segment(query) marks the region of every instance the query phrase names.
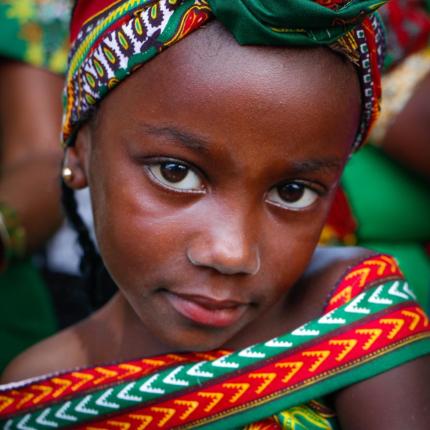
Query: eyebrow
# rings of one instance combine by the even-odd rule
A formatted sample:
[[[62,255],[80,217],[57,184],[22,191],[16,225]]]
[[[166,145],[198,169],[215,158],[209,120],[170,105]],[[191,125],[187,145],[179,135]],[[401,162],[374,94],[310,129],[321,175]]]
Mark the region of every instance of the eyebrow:
[[[173,142],[178,142],[184,146],[190,149],[200,151],[208,151],[209,141],[200,136],[194,134],[171,126],[158,126],[145,123],[139,123],[139,129],[144,131],[145,133],[156,137],[160,137],[164,138]]]
[[[341,168],[343,164],[343,160],[339,158],[330,158],[328,159],[320,159],[308,160],[301,162],[293,162],[291,168],[293,173],[300,174],[323,171],[330,171],[337,170]]]
[[[175,126],[165,125],[160,126],[143,122],[139,122],[137,127],[139,131],[142,131],[146,134],[167,139],[176,143],[178,142],[182,145],[192,150],[207,152],[209,151],[210,142],[203,137],[184,130],[179,129]],[[295,161],[291,163],[291,173],[296,174],[303,174],[322,171],[331,171],[340,169],[343,164],[343,160],[338,158],[329,158],[325,159],[313,159],[302,161]]]

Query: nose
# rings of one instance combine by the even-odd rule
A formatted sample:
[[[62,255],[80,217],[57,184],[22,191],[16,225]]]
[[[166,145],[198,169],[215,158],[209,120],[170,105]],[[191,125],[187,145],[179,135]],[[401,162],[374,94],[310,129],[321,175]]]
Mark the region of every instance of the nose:
[[[246,221],[245,217],[234,216],[223,216],[219,213],[217,217],[212,214],[207,217],[199,232],[191,241],[187,249],[187,258],[193,265],[204,267],[211,268],[222,274],[230,275],[237,274],[255,275],[259,272],[261,264],[259,248],[255,238],[255,229],[253,229],[251,223]]]

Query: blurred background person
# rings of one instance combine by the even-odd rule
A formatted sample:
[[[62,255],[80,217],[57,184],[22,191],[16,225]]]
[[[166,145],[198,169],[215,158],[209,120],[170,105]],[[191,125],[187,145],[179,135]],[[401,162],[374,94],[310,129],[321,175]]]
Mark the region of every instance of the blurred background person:
[[[69,245],[64,248],[62,238],[70,234],[64,228],[60,234],[51,239],[62,223],[63,217],[60,202],[59,176],[63,152],[60,146],[61,115],[62,109],[61,100],[68,50],[68,24],[71,4],[66,0],[0,0],[0,236],[0,371],[12,358],[32,344],[86,315],[86,311],[77,306],[69,306],[76,300],[86,307],[77,279],[78,263],[77,251]]]

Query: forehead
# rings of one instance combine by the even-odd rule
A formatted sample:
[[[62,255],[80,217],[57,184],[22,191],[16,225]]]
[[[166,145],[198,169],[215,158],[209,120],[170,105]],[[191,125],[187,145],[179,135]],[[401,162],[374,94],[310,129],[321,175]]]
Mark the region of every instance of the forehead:
[[[326,48],[285,48],[241,46],[216,21],[195,32],[142,67],[116,89],[101,103],[100,114],[112,126],[127,129],[140,122],[166,122],[189,126],[199,133],[211,136],[213,140],[225,140],[227,132],[231,141],[255,138],[278,142],[290,142],[292,147],[300,147],[304,141],[312,141],[314,145],[341,142],[349,148],[355,136],[360,112],[360,94],[358,80],[352,66]]]

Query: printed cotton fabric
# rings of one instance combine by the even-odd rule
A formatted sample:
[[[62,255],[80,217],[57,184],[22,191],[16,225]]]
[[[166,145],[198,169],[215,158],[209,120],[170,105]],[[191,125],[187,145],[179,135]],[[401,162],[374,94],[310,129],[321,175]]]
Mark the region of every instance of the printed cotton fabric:
[[[361,122],[353,147],[358,147],[365,139],[379,112],[380,86],[380,71],[383,63],[384,45],[383,31],[377,16],[371,13],[385,1],[371,0],[318,0],[271,1],[243,0],[233,2],[229,0],[97,0],[90,2],[78,1],[71,24],[71,50],[65,95],[65,114],[63,126],[63,144],[73,145],[75,133],[81,122],[86,120],[100,100],[121,81],[144,63],[215,17],[223,22],[241,44],[280,45],[325,45],[343,53],[356,65],[361,80],[362,98],[362,109]],[[316,21],[322,25],[315,27]]]

